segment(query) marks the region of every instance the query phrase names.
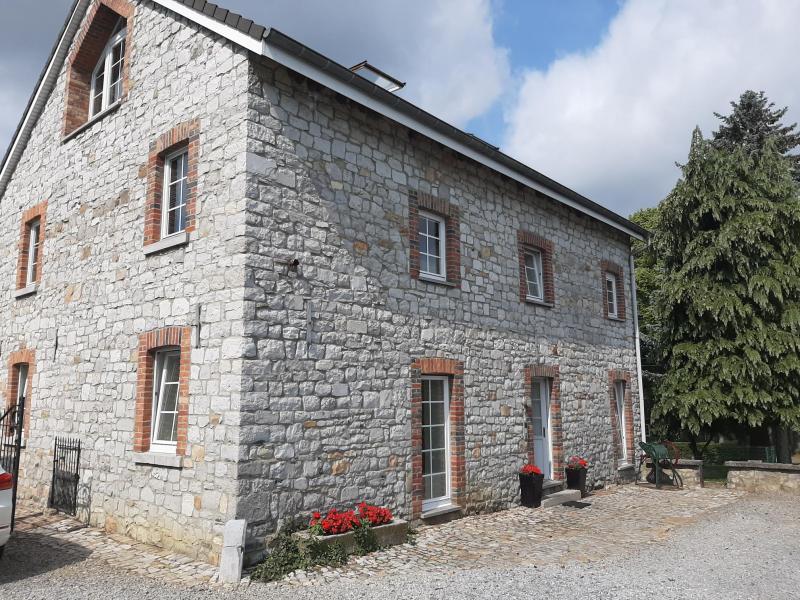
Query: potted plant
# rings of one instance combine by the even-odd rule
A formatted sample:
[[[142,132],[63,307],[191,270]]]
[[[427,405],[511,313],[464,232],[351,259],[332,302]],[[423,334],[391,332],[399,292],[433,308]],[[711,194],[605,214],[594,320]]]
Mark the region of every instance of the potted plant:
[[[580,490],[582,498],[586,496],[586,477],[589,464],[587,460],[579,456],[571,456],[566,466],[566,472],[567,488]]]
[[[542,493],[542,489],[544,476],[542,472],[536,465],[530,464],[526,464],[519,470],[519,478],[521,494],[521,504],[526,507],[533,508],[537,508],[541,505]]]

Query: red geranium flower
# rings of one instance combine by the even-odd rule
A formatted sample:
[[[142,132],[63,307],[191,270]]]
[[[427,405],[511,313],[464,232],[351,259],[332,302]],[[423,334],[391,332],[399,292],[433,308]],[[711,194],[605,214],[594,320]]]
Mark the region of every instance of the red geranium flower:
[[[520,469],[520,473],[527,475],[536,474],[542,474],[541,470],[538,466],[531,464],[526,464]]]

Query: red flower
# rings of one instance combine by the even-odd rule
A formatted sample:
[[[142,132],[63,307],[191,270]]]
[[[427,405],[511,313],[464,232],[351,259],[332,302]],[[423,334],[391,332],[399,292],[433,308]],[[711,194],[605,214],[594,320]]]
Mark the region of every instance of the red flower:
[[[541,470],[538,466],[531,464],[526,464],[520,469],[520,473],[527,475],[536,474],[542,474]]]
[[[579,456],[575,455],[570,457],[567,464],[566,469],[587,469],[589,464],[587,460]]]
[[[361,521],[367,521],[373,526],[377,526],[389,523],[393,520],[393,516],[390,510],[386,508],[370,505],[365,502],[361,502],[358,506],[358,511]]]

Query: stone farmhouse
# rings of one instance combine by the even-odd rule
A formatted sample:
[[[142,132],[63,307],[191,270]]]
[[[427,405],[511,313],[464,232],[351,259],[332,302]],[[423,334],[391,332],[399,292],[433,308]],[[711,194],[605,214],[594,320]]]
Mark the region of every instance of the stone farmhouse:
[[[80,438],[79,515],[92,524],[212,562],[218,560],[226,520],[248,520],[248,549],[256,554],[279,524],[311,511],[371,500],[412,521],[508,508],[518,502],[517,470],[527,461],[536,462],[555,483],[563,479],[565,459],[575,453],[590,459],[592,485],[628,480],[643,424],[631,239],[647,236],[640,227],[416,107],[391,90],[396,82],[377,71],[353,72],[274,29],[265,28],[204,0],[76,0],[4,158],[0,175],[2,234],[0,351],[7,406],[26,397],[20,494],[46,500],[51,480],[55,436]]]

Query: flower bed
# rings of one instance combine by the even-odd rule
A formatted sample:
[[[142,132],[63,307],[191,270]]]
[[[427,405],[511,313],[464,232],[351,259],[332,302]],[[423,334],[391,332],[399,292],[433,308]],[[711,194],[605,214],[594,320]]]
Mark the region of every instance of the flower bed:
[[[293,534],[300,542],[313,539],[325,545],[340,544],[346,553],[350,554],[358,549],[358,533],[368,528],[371,533],[370,537],[374,536],[374,544],[380,547],[402,544],[406,542],[408,525],[406,521],[395,519],[389,509],[372,505],[362,502],[354,510],[340,511],[336,509],[330,509],[324,516],[319,512],[314,512],[310,521],[308,530]]]

